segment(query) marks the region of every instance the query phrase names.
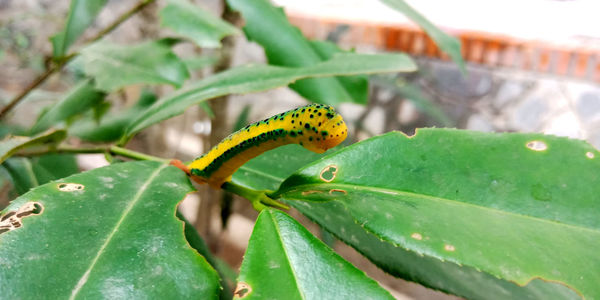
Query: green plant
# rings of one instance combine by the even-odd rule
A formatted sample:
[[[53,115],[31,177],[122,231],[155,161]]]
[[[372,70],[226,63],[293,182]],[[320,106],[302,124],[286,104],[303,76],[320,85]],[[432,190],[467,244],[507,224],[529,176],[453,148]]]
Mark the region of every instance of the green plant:
[[[53,38],[54,64],[0,112],[5,115],[46,78],[68,64],[86,74],[63,98],[43,113],[28,130],[4,126],[5,131],[20,136],[9,136],[0,143],[1,162],[20,195],[3,210],[0,219],[0,296],[10,298],[231,298],[232,292],[226,285],[227,271],[215,260],[194,229],[175,215],[178,202],[194,189],[184,172],[167,164],[168,160],[125,149],[127,142],[143,129],[180,114],[189,107],[223,95],[256,92],[288,85],[310,101],[335,105],[346,100],[365,104],[368,77],[363,74],[414,71],[413,60],[402,54],[365,55],[344,51],[329,43],[307,40],[289,24],[282,11],[261,0],[227,2],[246,20],[245,34],[264,48],[270,64],[236,67],[184,85],[190,74],[185,63],[170,50],[181,39],[165,38],[125,47],[101,40],[106,33],[153,1],[142,1],[74,53],[67,51],[106,2],[73,0],[65,29]],[[466,298],[599,298],[600,209],[598,177],[600,153],[585,142],[537,134],[493,134],[447,129],[422,129],[413,138],[394,131],[320,156],[293,144],[265,153],[241,167],[223,188],[254,201],[267,198],[281,201],[295,208],[391,274]],[[233,297],[252,299],[391,298],[377,283],[340,257],[284,212],[267,207],[258,216]],[[160,13],[162,25],[200,47],[217,47],[224,36],[239,33],[235,27],[184,1],[168,1]],[[173,85],[177,90],[159,99],[144,93],[137,104],[122,112],[106,113],[105,96],[133,83]],[[450,56],[462,65],[457,44],[400,0],[387,0],[387,4],[401,10],[423,26]],[[77,174],[72,153],[105,153],[112,165]],[[93,146],[73,146],[66,137],[77,137]],[[114,156],[139,160],[123,163]]]

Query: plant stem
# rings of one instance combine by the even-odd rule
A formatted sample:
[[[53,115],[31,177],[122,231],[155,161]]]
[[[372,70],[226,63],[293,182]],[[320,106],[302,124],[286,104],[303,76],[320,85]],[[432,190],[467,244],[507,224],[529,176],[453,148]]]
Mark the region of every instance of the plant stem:
[[[134,159],[141,160],[149,160],[154,161],[163,162],[165,163],[171,161],[168,159],[166,159],[142,153],[124,148],[117,146],[111,146],[109,149],[112,154],[118,155]]]
[[[234,183],[230,181],[224,183],[221,188],[225,190],[238,195],[245,198],[250,201],[255,209],[259,211],[269,206],[284,209],[290,209],[287,205],[277,201],[268,196],[273,191],[263,190],[257,190],[245,187]]]
[[[62,69],[62,67],[79,54],[77,53],[71,53],[63,58],[35,79],[20,93],[16,96],[5,106],[0,111],[0,120],[33,90],[46,81],[50,75],[51,75]],[[149,4],[156,0],[143,0],[131,9],[121,15],[113,22],[99,32],[93,37],[85,41],[84,45],[97,41],[113,30],[126,20]]]
[[[58,146],[60,147],[44,149],[39,151],[31,151],[18,153],[17,155],[22,156],[36,156],[53,153],[76,153],[80,154],[99,153],[109,153],[113,155],[117,155],[133,159],[140,160],[147,160],[156,161],[164,163],[168,162],[171,160],[145,154],[135,151],[116,146],[82,147],[62,146]]]

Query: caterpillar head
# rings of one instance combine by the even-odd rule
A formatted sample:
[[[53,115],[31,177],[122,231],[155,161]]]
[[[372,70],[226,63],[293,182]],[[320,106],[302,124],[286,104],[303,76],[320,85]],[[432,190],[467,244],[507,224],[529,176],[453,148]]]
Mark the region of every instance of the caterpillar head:
[[[311,151],[318,153],[322,153],[329,149],[335,147],[347,138],[347,128],[341,115],[336,112],[332,107],[321,104],[313,104],[305,107],[304,118],[302,118],[304,121],[303,125],[309,129],[307,136],[308,141],[305,139],[301,145]]]

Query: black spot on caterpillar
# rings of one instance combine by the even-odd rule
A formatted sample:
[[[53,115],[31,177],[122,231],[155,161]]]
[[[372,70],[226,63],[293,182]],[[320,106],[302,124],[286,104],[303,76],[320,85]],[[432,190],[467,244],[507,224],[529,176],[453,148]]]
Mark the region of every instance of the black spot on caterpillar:
[[[225,182],[230,180],[231,176],[238,168],[251,159],[267,151],[283,145],[296,143],[313,152],[322,153],[342,142],[347,137],[347,128],[341,116],[332,107],[321,104],[312,104],[288,111],[249,125],[240,130],[233,133],[205,154],[194,160],[188,167],[195,180],[199,182],[205,182],[213,187],[218,188]]]

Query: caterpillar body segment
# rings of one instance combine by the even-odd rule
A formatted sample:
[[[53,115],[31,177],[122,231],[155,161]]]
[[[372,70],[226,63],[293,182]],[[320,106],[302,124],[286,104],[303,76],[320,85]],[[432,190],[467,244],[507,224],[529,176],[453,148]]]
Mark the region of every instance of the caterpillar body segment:
[[[219,188],[223,183],[229,181],[233,173],[246,162],[264,152],[280,146],[294,143],[299,144],[313,152],[322,153],[342,142],[347,137],[347,128],[341,116],[332,107],[321,104],[311,104],[282,113],[249,125],[231,134],[208,152],[195,160],[187,167],[191,176],[195,181],[208,184],[215,188]]]

